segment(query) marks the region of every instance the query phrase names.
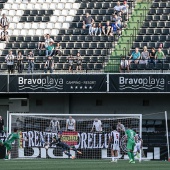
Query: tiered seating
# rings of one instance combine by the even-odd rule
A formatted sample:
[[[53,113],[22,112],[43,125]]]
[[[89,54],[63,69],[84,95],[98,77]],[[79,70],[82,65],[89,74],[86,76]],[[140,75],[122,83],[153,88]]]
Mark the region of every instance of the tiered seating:
[[[137,66],[131,65],[131,71],[132,69],[134,70],[138,69],[143,70],[145,69],[150,70],[157,69],[155,70],[165,69],[163,70],[168,70],[170,69],[169,65],[170,59],[169,60],[170,48],[170,15],[169,17],[170,9],[170,3],[169,1],[165,2],[160,1],[158,2],[155,1],[152,5],[152,6],[141,29],[140,28],[139,34],[136,39],[136,40],[133,44],[132,49],[130,53],[134,50],[135,47],[139,47],[141,52],[143,51],[143,47],[147,45],[149,52],[153,46],[154,47],[157,49],[162,43],[163,48],[162,50],[166,56],[167,60],[166,60],[165,64],[156,64],[156,68],[154,68],[152,64],[145,67]]]
[[[3,59],[6,54],[9,51],[7,50],[13,48],[14,54],[21,50],[25,56],[28,54],[28,51],[33,50],[37,58],[36,62],[39,68],[43,68],[43,63],[45,58],[43,53],[40,57],[38,51],[39,50],[35,50],[37,46],[38,42],[44,41],[43,34],[49,33],[55,42],[60,42],[63,49],[63,56],[54,58],[55,62],[55,69],[60,70],[64,69],[68,69],[68,65],[67,61],[63,59],[71,53],[74,55],[79,51],[84,58],[83,63],[84,69],[88,68],[90,70],[101,70],[103,67],[103,58],[108,55],[109,50],[108,49],[112,48],[112,45],[115,40],[114,37],[108,36],[90,36],[82,34],[82,20],[86,12],[89,12],[97,23],[101,22],[104,23],[108,20],[110,20],[110,15],[112,14],[114,6],[116,5],[116,1],[108,0],[104,2],[100,0],[96,1],[74,0],[45,0],[47,1],[39,0],[31,0],[30,3],[21,3],[20,4],[21,0],[17,0],[14,3],[13,0],[9,0],[6,4],[2,12],[6,13],[10,19],[11,23],[9,32],[13,34],[10,37],[10,42],[6,46],[2,53]],[[128,1],[130,8],[132,1]],[[5,60],[0,59],[1,63],[3,60],[3,65]],[[26,62],[26,59],[23,61]],[[123,0],[121,0],[122,4]],[[26,64],[25,67],[26,70]]]

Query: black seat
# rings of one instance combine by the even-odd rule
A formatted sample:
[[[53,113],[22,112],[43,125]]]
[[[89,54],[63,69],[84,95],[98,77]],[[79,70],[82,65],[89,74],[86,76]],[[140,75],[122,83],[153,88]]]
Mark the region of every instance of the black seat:
[[[77,41],[82,42],[86,41],[85,40],[85,36],[83,35],[77,37]]]
[[[5,49],[12,49],[12,43],[7,43]]]
[[[96,56],[100,56],[101,54],[101,50],[97,49],[93,50],[93,55]]]
[[[1,64],[1,70],[7,70],[7,64],[5,63],[3,64]]]
[[[131,63],[130,66],[130,70],[136,70],[137,68],[137,64]]]
[[[19,49],[20,47],[20,43],[13,43],[12,46],[13,49]]]
[[[137,69],[140,70],[145,70],[146,68],[146,64],[137,64]]]
[[[67,62],[67,57],[62,56],[62,57],[59,58],[59,63],[63,63]],[[66,51],[66,50],[65,49],[65,51]],[[70,53],[70,52],[69,51],[69,53]],[[68,53],[68,55],[69,55],[69,54]]]
[[[77,41],[77,36],[71,36],[70,39],[70,41],[75,42]]]
[[[33,22],[34,20],[34,16],[28,16],[27,18],[27,22]]]
[[[83,10],[84,9],[78,9],[77,11],[77,15],[82,15],[84,13]]]
[[[103,69],[103,64],[99,63],[98,63],[96,64],[95,65],[95,70],[99,70]]]
[[[63,41],[62,40],[62,36],[56,36],[55,38],[54,36],[54,41],[57,42]]]
[[[95,4],[95,9],[102,9],[102,3],[100,2],[96,3]]]
[[[73,34],[73,30],[71,29],[67,29],[69,30],[65,30],[65,34],[68,35],[72,35]]]
[[[154,15],[153,18],[154,21],[159,21],[160,19],[160,15]],[[150,21],[152,21],[151,19]]]
[[[144,36],[143,39],[143,41],[147,41],[145,42],[151,41],[151,36]]]
[[[53,10],[46,10],[45,13],[46,16],[49,16],[53,15]]]
[[[2,56],[4,56],[8,54],[8,50],[3,50],[2,52]]]
[[[158,8],[159,7],[159,3],[155,2],[152,4],[153,9],[154,8]]]
[[[74,29],[73,31],[73,35],[80,35],[81,33],[81,29]]]
[[[148,63],[147,67],[145,68],[148,70],[153,70],[154,68],[154,64],[152,63]]]
[[[103,16],[99,15],[97,16],[95,16],[95,22],[99,22],[103,21]]]
[[[38,15],[38,11],[36,10],[30,10],[30,16],[34,16]]]
[[[95,9],[94,8],[91,12],[92,15],[99,15],[99,10]]]
[[[85,39],[86,42],[91,42],[92,40],[92,36],[86,36]]]
[[[94,7],[94,2],[89,2],[91,3],[87,3],[87,9],[93,9]]]
[[[17,42],[23,42],[24,41],[24,37],[22,36],[18,36],[16,39]]]
[[[81,49],[81,43],[78,43],[78,42],[74,44],[74,48],[77,49]]]
[[[100,37],[98,36],[93,36],[92,38],[92,42],[99,42],[100,41]]]
[[[42,17],[38,16],[37,18],[36,16],[34,22],[41,22],[42,21]]]
[[[66,56],[70,55],[70,50],[63,50],[63,55]]]
[[[63,68],[63,64],[59,63],[57,64],[55,64],[55,70],[62,70]]]
[[[22,16],[19,22],[27,22],[27,17],[26,16]]]
[[[164,47],[165,48],[170,48],[170,42],[165,42]]]
[[[143,36],[138,35],[136,39],[136,42],[140,42],[143,41]]]
[[[157,22],[153,21],[151,22],[150,22],[149,26],[152,28],[156,28],[157,26]]]
[[[156,9],[156,14],[158,15],[162,15],[163,13],[163,9],[159,8],[160,9]]]
[[[28,49],[34,49],[35,47],[35,43],[28,43]]]
[[[85,2],[81,3],[79,9],[86,9],[87,7],[87,3],[83,3]],[[82,12],[82,14],[83,14],[83,13]]]
[[[156,70],[160,70],[164,67],[162,67],[162,63],[156,63],[155,68]]]
[[[97,43],[90,43],[89,46],[90,49],[93,49],[97,48]]]
[[[146,34],[149,35],[155,34],[154,33],[154,28],[150,28],[146,30]]]
[[[49,22],[50,20],[49,16],[44,16],[42,20],[42,22]]]
[[[94,70],[94,64],[87,64],[87,69],[90,70]]]
[[[28,36],[26,36],[24,40],[25,42],[29,42],[32,41],[32,37]]]
[[[104,4],[103,2],[103,7],[101,8],[105,9],[108,9],[110,7],[110,3],[109,2],[105,2]]]
[[[161,15],[160,19],[161,21],[165,21],[168,20],[168,16],[166,15]]]
[[[84,63],[89,63],[90,62],[90,58],[88,57],[84,57],[83,60]]]
[[[83,56],[85,55],[85,51],[87,51],[83,49],[79,49],[80,54]]]
[[[74,47],[74,43],[72,42],[68,43],[67,42],[66,48],[69,49],[73,49]]]
[[[148,15],[146,18],[146,21],[152,21],[153,20],[153,16],[152,15]]]
[[[28,47],[28,43],[21,43],[21,44],[20,48],[23,49],[29,48]]]
[[[144,28],[140,29],[139,35],[140,34],[141,35],[145,35],[146,33],[146,29],[142,29]]]
[[[93,50],[86,50],[86,56],[93,56]]]
[[[164,35],[168,35],[170,31],[169,30],[168,28],[164,29],[166,28],[162,29],[162,34]]]
[[[166,27],[165,26],[165,22],[161,21],[159,22],[158,23],[157,27],[160,28]]]
[[[89,43],[82,43],[82,48],[84,49],[88,49],[89,47]]]
[[[31,11],[29,10],[24,10],[24,12],[23,16],[29,16]]]
[[[156,9],[153,8],[152,7],[148,13],[149,15],[153,15],[156,14]]]
[[[101,49],[105,48],[105,43],[100,43],[102,42],[98,43],[98,48]]]
[[[162,30],[160,29],[155,29],[155,34],[159,34],[158,35],[162,34]]]
[[[63,36],[62,39],[63,42],[69,42],[70,41],[70,37],[68,36]]]
[[[38,10],[38,14],[36,15],[40,16],[44,16],[45,14],[45,10]]]
[[[168,28],[170,28],[170,22],[169,21],[165,23],[165,27]]]
[[[69,68],[69,64],[67,63],[66,62],[63,66],[64,71],[65,70],[68,70]]]
[[[99,37],[101,42],[107,42],[108,40],[108,36],[101,36]]]
[[[163,65],[163,69],[165,70],[169,70],[169,64],[165,63]]]
[[[166,14],[170,14],[170,8],[167,8],[163,10],[163,13]]]
[[[166,2],[161,2],[159,6],[161,8],[165,8],[166,6]]]
[[[106,9],[99,9],[99,14],[102,15],[106,15]],[[109,11],[109,10],[108,9],[108,11]]]

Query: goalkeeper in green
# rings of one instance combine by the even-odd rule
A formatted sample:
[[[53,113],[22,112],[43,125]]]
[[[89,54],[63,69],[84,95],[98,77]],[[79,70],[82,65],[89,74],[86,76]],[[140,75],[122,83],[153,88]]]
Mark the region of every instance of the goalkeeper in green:
[[[134,153],[133,150],[134,152],[135,142],[135,137],[136,133],[131,129],[131,126],[128,126],[128,128],[125,132],[127,139],[127,152],[129,159],[129,163],[135,163],[134,157]]]

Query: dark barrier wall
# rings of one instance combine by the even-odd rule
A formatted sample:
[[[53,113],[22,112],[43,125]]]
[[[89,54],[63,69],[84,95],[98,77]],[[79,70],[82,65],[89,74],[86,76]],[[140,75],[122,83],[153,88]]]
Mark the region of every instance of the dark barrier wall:
[[[62,93],[66,92],[73,93],[94,93],[98,92],[109,93],[109,92],[114,93],[137,93],[141,92],[142,93],[149,92],[154,93],[159,92],[166,93],[166,92],[170,93],[170,74],[58,74],[60,75],[54,74],[47,75],[45,74],[35,74],[31,75],[0,75],[0,92],[3,93],[7,92],[12,93],[35,93],[33,92],[40,93],[49,92],[58,93]]]
[[[5,157],[6,152],[6,148],[4,146],[0,146],[0,159],[4,159]],[[0,137],[0,140],[4,141],[6,137]]]

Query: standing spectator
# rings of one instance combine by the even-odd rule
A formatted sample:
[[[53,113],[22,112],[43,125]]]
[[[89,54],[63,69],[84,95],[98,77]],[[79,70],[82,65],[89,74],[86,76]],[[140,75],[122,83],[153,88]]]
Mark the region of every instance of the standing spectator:
[[[138,48],[135,48],[135,49],[134,53],[133,51],[129,59],[132,59],[130,60],[129,60],[129,64],[132,62],[136,64],[138,64],[140,57],[140,53]]]
[[[86,16],[83,21],[83,29],[87,28],[88,26],[89,31],[89,35],[91,35],[91,31],[92,25],[94,21],[94,19],[88,14],[90,13],[86,13]]]
[[[78,51],[76,58],[77,62],[77,64],[76,71],[80,70],[81,72],[82,68],[82,59],[83,59]]]
[[[57,55],[61,56],[62,54],[62,48],[60,44],[61,43],[57,43],[55,50],[55,55]]]
[[[53,73],[54,63],[54,61],[51,56],[48,56],[48,59],[45,64],[44,69],[44,73],[47,73],[47,70],[50,70],[50,73]]]
[[[3,41],[9,42],[9,36],[8,35],[7,26],[5,26],[4,29],[0,34],[0,40]]]
[[[5,59],[7,63],[8,71],[9,75],[11,73],[13,73],[14,69],[14,60],[15,58],[13,54],[12,55],[12,50],[10,50],[8,55],[6,55]]]
[[[69,116],[69,119],[66,120],[66,131],[76,131],[76,123],[75,119],[72,118],[72,116]]]
[[[141,54],[140,61],[139,59],[139,64],[146,64],[147,66],[148,62],[149,56],[149,51],[148,53],[147,48],[148,47],[144,46],[143,51]]]
[[[0,133],[1,135],[0,136],[3,136],[4,131],[3,133],[4,129],[4,121],[1,115],[0,117]]]
[[[49,44],[46,49],[46,56],[51,56],[53,54],[54,48],[53,41],[50,41]]]
[[[95,23],[93,23],[92,26],[91,35],[95,35],[96,37],[98,30],[98,26],[97,28]]]
[[[102,31],[104,35],[110,35],[111,31],[111,26],[110,21],[107,21],[105,25],[105,26],[102,27]]]
[[[127,61],[125,56],[123,56],[120,63],[120,74],[122,71],[122,69],[127,69],[128,73],[129,71],[129,64],[128,59]]]
[[[66,59],[68,59],[69,67],[69,72],[73,72],[73,66],[74,58],[71,53],[70,56]]]
[[[99,32],[98,36],[101,36],[102,30],[102,25],[103,24],[99,23],[98,28],[98,32]]]
[[[48,47],[50,42],[53,42],[54,44],[54,40],[52,38],[51,39],[49,34],[45,34],[47,35],[44,35],[45,42],[39,42],[38,45],[38,49],[41,50],[45,47],[46,49]]]
[[[51,132],[56,132],[56,134],[59,130],[60,132],[60,124],[58,120],[54,119],[53,118],[50,122],[50,126],[49,127],[51,128]]]
[[[165,58],[165,56],[161,48],[159,46],[158,50],[155,55],[156,59],[156,63],[162,63]]]
[[[1,19],[0,20],[0,27],[5,28],[7,25],[7,29],[9,26],[9,22],[5,14],[3,14]]]
[[[155,48],[152,48],[150,54],[150,59],[149,61],[151,64],[152,62],[155,67],[155,63],[156,55]]]
[[[121,34],[121,29],[118,24],[117,21],[116,22],[112,24],[111,29],[111,34],[116,35],[118,35],[119,38]]]
[[[120,1],[118,1],[116,6],[114,8],[114,13],[118,15],[121,15],[122,11],[122,6],[120,5]]]
[[[29,74],[31,70],[31,73],[33,73],[34,67],[34,55],[32,51],[30,51],[27,57],[28,61],[28,72]]]
[[[129,4],[128,6],[127,1],[124,1],[122,7],[121,5],[122,9],[122,14],[126,15],[126,19],[128,19],[128,14]]]
[[[95,118],[93,124],[91,132],[93,132],[95,128],[95,132],[102,132],[102,125],[101,120],[100,120],[97,118]]]
[[[17,61],[18,73],[22,73],[23,67],[23,56],[21,52],[19,50],[17,57],[16,56]]]

